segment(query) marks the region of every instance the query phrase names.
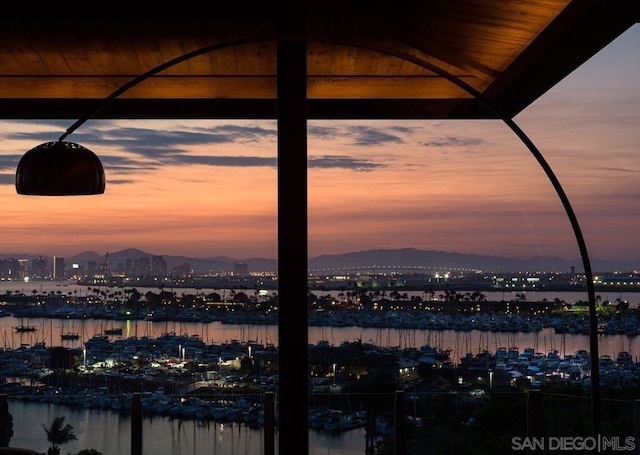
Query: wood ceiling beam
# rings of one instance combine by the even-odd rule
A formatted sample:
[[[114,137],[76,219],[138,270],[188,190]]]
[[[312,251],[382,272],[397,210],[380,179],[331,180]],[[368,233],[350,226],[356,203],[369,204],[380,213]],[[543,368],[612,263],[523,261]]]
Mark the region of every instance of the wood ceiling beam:
[[[445,79],[438,76],[411,76],[407,77],[381,76],[311,76],[307,78],[308,88],[308,97],[312,99],[327,98],[343,99],[348,98],[418,98],[422,99],[465,98],[469,95]],[[153,99],[191,98],[220,99],[234,98],[241,99],[268,99],[275,98],[276,90],[276,80],[275,76],[229,77],[178,77],[152,77],[141,82],[121,95],[120,99],[146,98]],[[92,78],[78,77],[0,77],[0,98],[49,99],[53,98],[68,99],[88,99],[105,98],[131,80],[131,78],[113,77],[96,77]],[[470,85],[477,86],[479,80],[471,75],[460,78]]]
[[[428,60],[432,64],[439,67],[448,72],[452,72],[450,66],[460,69],[486,82],[491,82],[501,75],[500,73],[468,57],[464,54],[453,49],[439,45],[425,38],[412,33],[409,33],[402,29],[400,25],[394,25],[394,33],[401,41],[420,52],[420,58]]]
[[[308,101],[309,119],[400,119],[492,119],[496,116],[476,100],[468,99],[349,99],[312,99]],[[223,119],[237,120],[276,119],[275,99],[117,99],[92,118],[99,119]],[[67,119],[71,122],[93,112],[102,105],[103,99],[0,99],[0,119]]]

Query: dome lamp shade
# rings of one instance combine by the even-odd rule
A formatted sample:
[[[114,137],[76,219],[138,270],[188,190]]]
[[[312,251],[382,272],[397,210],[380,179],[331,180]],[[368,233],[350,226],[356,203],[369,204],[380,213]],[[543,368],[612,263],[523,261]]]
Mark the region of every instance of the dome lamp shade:
[[[66,196],[103,194],[105,190],[105,176],[102,163],[94,152],[76,143],[63,141],[54,141],[45,143],[35,147],[24,154],[19,163],[16,172],[16,190],[18,194],[27,195],[54,196]]]

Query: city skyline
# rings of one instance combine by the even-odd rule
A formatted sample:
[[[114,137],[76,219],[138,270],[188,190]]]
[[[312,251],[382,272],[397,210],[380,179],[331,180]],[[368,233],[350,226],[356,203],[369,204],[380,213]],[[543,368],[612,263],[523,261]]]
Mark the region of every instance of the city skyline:
[[[422,250],[411,248],[400,249],[379,249],[314,256],[309,256],[309,271],[349,270],[378,270],[383,271],[398,270],[429,270],[436,271],[457,270],[494,272],[499,271],[510,271],[516,273],[538,272],[549,273],[581,273],[583,270],[581,258],[539,257],[520,259],[514,257],[455,253],[436,250]],[[103,267],[105,263],[111,270],[124,267],[126,262],[143,261],[160,261],[170,268],[178,268],[186,273],[191,270],[197,273],[208,273],[213,270],[229,269],[243,265],[255,272],[277,272],[278,259],[259,257],[230,257],[226,256],[194,257],[182,255],[168,255],[132,248],[126,248],[122,250],[102,253],[93,250],[85,251],[73,256],[13,253],[0,252],[0,276],[16,275],[21,263],[25,266],[30,263],[33,268],[36,261],[42,260],[44,268],[52,268],[55,260],[62,261],[64,267],[84,267],[92,263],[97,267]],[[640,257],[630,261],[614,262],[592,258],[591,265],[595,272],[632,273],[640,269]]]
[[[14,186],[15,169],[21,154],[43,142],[56,140],[76,120],[63,121],[0,121],[0,202],[3,208],[1,252],[69,257],[89,249],[101,253],[132,247],[162,255],[253,257],[277,258],[277,161],[275,121],[90,121],[66,139],[96,151],[104,163],[108,186],[103,196],[55,198],[17,196]],[[309,257],[377,249],[411,248],[521,258],[537,256],[572,258],[580,257],[569,221],[548,179],[525,147],[501,121],[309,121]],[[545,156],[564,188],[575,211],[592,259],[627,260],[640,258],[640,248],[635,241],[639,227],[640,159],[637,148],[640,137],[640,28],[636,25],[514,118]]]

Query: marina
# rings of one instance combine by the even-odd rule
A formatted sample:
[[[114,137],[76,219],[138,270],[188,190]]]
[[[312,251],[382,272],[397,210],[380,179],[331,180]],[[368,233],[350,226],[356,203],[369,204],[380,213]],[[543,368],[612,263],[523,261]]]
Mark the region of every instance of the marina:
[[[345,326],[336,327],[326,326],[309,326],[309,344],[325,341],[335,346],[345,341],[361,340],[382,347],[402,347],[417,348],[425,344],[449,350],[454,363],[469,352],[493,351],[502,346],[517,346],[523,349],[529,347],[542,352],[555,349],[564,354],[589,349],[589,336],[583,333],[559,333],[551,326],[536,332],[490,332],[478,330],[464,331],[442,329],[392,328]],[[122,326],[122,335],[107,335],[109,340],[125,339],[139,337],[156,338],[165,333],[196,335],[206,344],[229,342],[233,340],[250,341],[278,346],[277,325],[224,324],[219,322],[198,323],[171,322],[167,324],[150,321],[118,321]],[[14,330],[15,318],[8,316],[0,319],[0,347],[6,351],[43,342],[46,346],[59,346],[82,349],[84,343],[94,336],[103,334],[104,321],[96,320],[82,321],[79,338],[63,339],[64,332],[60,321],[41,319],[29,320],[38,330],[30,332],[18,332]],[[628,351],[635,359],[640,353],[640,337],[621,334],[609,334],[598,337],[599,353],[615,356],[619,351]]]
[[[37,318],[5,312],[0,321],[3,390],[10,398],[11,408],[48,406],[60,413],[79,413],[89,420],[96,413],[108,413],[115,420],[128,419],[133,391],[141,392],[145,425],[167,425],[176,453],[201,453],[195,445],[201,431],[209,451],[220,441],[220,453],[262,453],[265,391],[278,389],[277,370],[254,375],[238,374],[244,359],[264,366],[277,357],[277,325],[250,317],[212,320],[197,321],[191,309],[188,317],[154,318],[71,317],[72,313],[83,314],[83,308],[39,306]],[[374,437],[388,435],[393,425],[389,420],[390,409],[367,424],[367,413],[360,402],[341,392],[344,379],[353,374],[342,361],[353,348],[363,350],[356,370],[366,371],[371,358],[383,356],[394,361],[401,383],[412,389],[412,399],[433,394],[432,385],[419,386],[417,371],[425,365],[452,381],[461,400],[497,386],[510,386],[523,379],[532,387],[558,382],[571,382],[589,387],[589,341],[584,315],[524,314],[453,314],[419,310],[374,312],[354,311],[324,312],[309,315],[308,340],[312,373],[309,394],[311,401],[307,425],[315,445],[312,453],[320,454],[338,438],[347,438],[325,453],[363,453],[368,433]],[[605,320],[598,339],[602,385],[632,385],[640,375],[638,322],[635,317]],[[67,378],[53,375],[46,361],[52,349],[72,353],[78,361],[79,375]],[[244,436],[230,447],[220,439],[223,431]],[[196,432],[185,438],[186,449],[175,438],[184,430]],[[27,332],[15,329],[22,326],[34,327]],[[333,362],[333,373],[325,366]],[[410,422],[419,426],[419,419]]]
[[[154,387],[155,381],[143,387],[142,399],[144,422],[143,434],[153,434],[154,438],[145,439],[145,453],[152,453],[161,438],[163,448],[171,447],[172,453],[208,453],[257,455],[263,452],[263,410],[261,406],[262,388],[246,388],[237,376],[220,374],[214,394],[202,399],[188,380],[182,383],[175,376],[174,389]],[[38,417],[45,422],[58,415],[65,415],[82,434],[77,448],[93,447],[105,453],[121,453],[129,448],[131,394],[122,390],[127,382],[146,385],[146,378],[122,367],[130,363],[123,361],[120,368],[94,367],[102,373],[92,376],[96,386],[67,391],[58,384],[33,387],[39,380],[9,382],[2,389],[10,398],[10,409],[18,426],[12,445],[20,446],[22,440],[31,447],[47,444],[44,435],[30,434],[23,422],[33,423]],[[544,354],[531,348],[518,348],[512,344],[523,341],[510,333],[501,340],[510,345],[490,351],[480,349],[487,337],[485,332],[463,334],[470,339],[477,334],[478,349],[476,355],[470,351],[458,360],[455,376],[465,380],[458,385],[460,396],[481,397],[473,394],[529,375],[535,388],[545,381],[584,381],[588,379],[589,359],[584,350],[572,351],[584,335],[558,334],[548,328],[545,336],[563,339],[559,345],[549,344],[550,350]],[[315,404],[309,414],[310,448],[312,454],[364,453],[367,432],[365,428],[366,413],[348,408],[349,413]],[[131,338],[109,341],[107,336],[99,337],[101,343],[124,356],[132,351],[127,346],[154,341],[155,345],[180,340],[181,346],[172,345],[171,351],[175,353],[165,364],[166,368],[174,368],[180,360],[192,358],[201,342],[198,338],[165,334],[158,339],[151,340]],[[620,351],[615,356],[601,355],[602,383],[621,384],[636,380],[639,370],[637,359],[628,351]],[[422,358],[439,353],[423,344],[412,354],[408,348],[379,348],[385,352],[392,351],[407,358]],[[330,384],[310,391],[313,403],[321,402],[334,393]],[[38,344],[4,352],[5,355],[23,354],[22,367],[28,354],[45,347]],[[114,436],[106,439],[100,431],[95,439],[85,428],[113,428]],[[382,435],[391,431],[392,423],[376,420],[376,430]],[[224,348],[245,351],[251,343],[232,341]],[[328,348],[328,341],[320,339],[309,347],[313,351]],[[602,340],[616,338],[629,349],[630,336],[603,336]],[[467,383],[490,371],[494,372],[489,382]],[[336,328],[333,334],[347,336],[349,328]],[[277,378],[265,378],[265,384],[277,385]],[[419,400],[423,393],[416,391],[411,396]],[[344,341],[335,349],[348,349]],[[448,357],[443,356],[441,366],[448,368],[444,364]],[[557,348],[570,349],[562,354]],[[115,379],[121,387],[112,387]],[[318,332],[324,336],[329,329]],[[221,386],[227,392],[220,395]],[[5,371],[2,376],[13,374]],[[241,331],[247,328],[234,327]]]
[[[200,321],[192,308],[185,317],[130,318],[86,317],[85,307],[62,306],[37,308],[41,315],[27,318],[24,312],[4,313],[0,320],[3,390],[9,397],[11,410],[18,409],[26,416],[34,409],[77,417],[81,423],[93,419],[108,419],[110,427],[128,421],[133,391],[142,392],[143,425],[156,434],[158,425],[174,453],[240,453],[251,455],[264,452],[264,391],[277,390],[277,370],[254,375],[238,374],[244,358],[263,365],[264,359],[277,358],[277,326],[264,319],[238,318]],[[362,454],[368,441],[392,432],[391,408],[369,421],[361,399],[342,392],[343,382],[351,373],[339,359],[350,357],[345,353],[361,346],[367,354],[358,361],[363,367],[376,357],[384,356],[406,372],[397,377],[411,393],[412,401],[435,394],[456,393],[456,401],[477,400],[494,387],[509,387],[525,379],[531,388],[553,383],[570,382],[589,387],[589,337],[581,314],[454,314],[420,310],[376,312],[352,311],[311,313],[308,327],[311,368],[318,376],[311,378],[308,424],[312,454]],[[598,339],[602,385],[631,385],[638,379],[640,340],[629,317],[603,320]],[[54,375],[46,360],[53,351],[61,350],[76,357],[79,373],[67,379]],[[454,384],[453,390],[437,390],[418,377],[417,371],[426,365]],[[84,446],[112,453],[111,444],[127,445],[127,430],[123,431],[119,442],[88,439]],[[38,436],[15,436],[27,446],[36,448]],[[34,327],[29,332],[15,329],[22,326]],[[413,417],[411,425],[421,425],[421,419]],[[333,373],[325,365],[333,361]]]

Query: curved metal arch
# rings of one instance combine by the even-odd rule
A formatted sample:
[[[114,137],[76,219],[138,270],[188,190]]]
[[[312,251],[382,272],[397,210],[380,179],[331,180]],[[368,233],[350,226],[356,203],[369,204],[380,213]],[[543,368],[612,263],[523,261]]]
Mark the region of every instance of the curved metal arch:
[[[597,319],[595,299],[595,288],[592,269],[586,245],[580,225],[566,193],[552,169],[540,151],[513,119],[502,114],[487,97],[471,86],[445,70],[424,60],[407,53],[375,44],[336,39],[330,40],[317,37],[281,35],[275,34],[227,41],[205,46],[177,57],[158,66],[133,79],[109,95],[94,112],[76,121],[58,140],[62,141],[84,123],[96,115],[116,98],[142,81],[162,71],[196,56],[233,46],[260,42],[281,40],[330,43],[371,50],[407,61],[437,74],[470,94],[506,124],[530,151],[545,173],[553,186],[561,202],[572,227],[579,249],[584,269],[588,295],[590,328],[591,389],[592,407],[592,433],[598,435],[600,431],[600,410],[599,359],[597,337]]]
[[[509,127],[530,151],[544,171],[554,188],[570,221],[583,263],[588,296],[590,329],[589,333],[590,343],[592,418],[592,433],[597,436],[600,431],[600,385],[597,321],[595,298],[595,288],[592,269],[585,240],[579,223],[568,197],[554,172],[540,151],[531,140],[512,118],[504,115],[495,107],[491,101],[476,89],[445,70],[409,54],[400,51],[373,46],[367,48],[408,61],[431,71],[448,80],[474,97]],[[364,47],[353,42],[352,46]]]
[[[490,100],[473,87],[446,71],[425,61],[400,51],[392,50],[385,50],[376,46],[373,50],[385,53],[410,62],[434,72],[467,92],[479,101],[506,124],[531,152],[551,182],[563,206],[571,224],[582,259],[587,287],[590,328],[589,334],[590,344],[591,379],[592,419],[592,433],[597,436],[600,432],[600,385],[598,342],[595,288],[592,269],[585,240],[579,223],[571,204],[560,182],[550,166],[540,151],[531,140],[512,118],[504,115],[496,108]]]

